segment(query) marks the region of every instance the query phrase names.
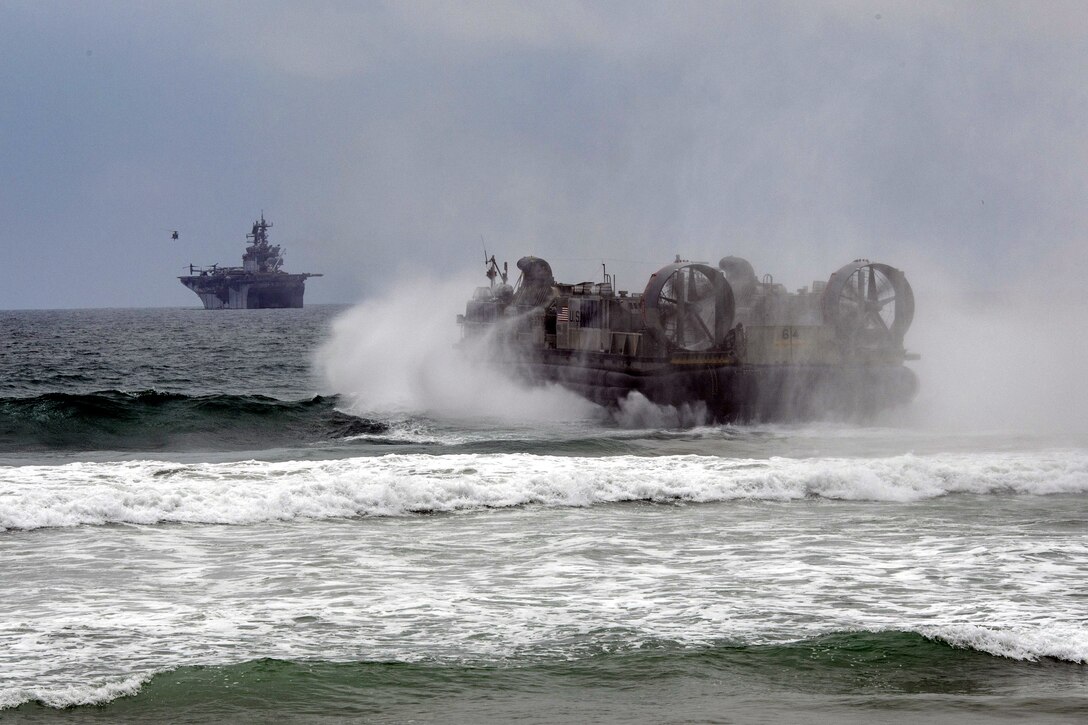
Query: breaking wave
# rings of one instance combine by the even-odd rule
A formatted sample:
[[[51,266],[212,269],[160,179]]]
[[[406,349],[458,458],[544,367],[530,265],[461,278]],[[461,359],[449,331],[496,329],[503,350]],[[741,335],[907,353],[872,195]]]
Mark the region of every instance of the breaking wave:
[[[315,461],[200,463],[173,463],[157,461],[79,462],[55,466],[11,466],[0,470],[0,530],[116,523],[152,524],[166,522],[218,524],[247,524],[279,520],[402,515],[524,506],[579,507],[630,501],[701,503],[742,499],[784,501],[812,498],[863,501],[911,502],[952,494],[1067,494],[1088,492],[1088,455],[1078,450],[1029,453],[906,455],[885,458],[745,459],[690,455],[646,457],[626,455],[606,458],[512,454],[391,455]]]
[[[344,707],[372,715],[387,714],[397,695],[410,692],[417,698],[493,698],[497,692],[516,693],[570,686],[573,679],[583,687],[650,686],[656,681],[674,682],[677,677],[720,681],[724,676],[742,687],[760,687],[789,679],[792,688],[824,694],[906,694],[975,695],[982,691],[1017,685],[1051,697],[1081,682],[1078,664],[1088,660],[1082,637],[1079,652],[1059,651],[1034,645],[1039,636],[992,633],[990,641],[906,630],[836,632],[790,642],[730,642],[694,646],[667,640],[637,640],[618,646],[609,632],[587,633],[568,657],[520,658],[502,663],[402,661],[295,661],[271,659],[181,667],[94,684],[59,687],[23,687],[0,692],[0,709],[28,715],[46,709],[106,705],[103,715],[173,720],[179,713],[204,713],[193,721],[206,721],[209,711],[227,713],[243,707],[252,716],[252,708],[266,702],[269,717],[283,717],[285,704],[311,712],[322,709],[342,713]],[[993,638],[1009,643],[995,648]]]
[[[315,442],[383,432],[386,424],[338,411],[338,398],[321,396],[295,401],[284,401],[260,395],[187,395],[154,391],[126,392],[113,390],[84,394],[49,393],[27,398],[0,398],[0,452],[47,450],[247,450]]]

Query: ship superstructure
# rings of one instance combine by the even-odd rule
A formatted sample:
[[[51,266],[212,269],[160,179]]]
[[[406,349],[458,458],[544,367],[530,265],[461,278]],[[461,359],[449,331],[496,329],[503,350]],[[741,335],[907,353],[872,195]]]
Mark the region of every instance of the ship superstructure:
[[[305,289],[305,279],[322,275],[318,273],[287,273],[282,270],[283,252],[280,246],[269,243],[268,231],[274,224],[265,220],[262,213],[260,219],[254,222],[251,233],[246,235],[249,243],[244,252],[241,267],[225,267],[214,264],[205,268],[189,264],[190,275],[178,277],[182,284],[196,293],[206,309],[241,309],[302,308]]]

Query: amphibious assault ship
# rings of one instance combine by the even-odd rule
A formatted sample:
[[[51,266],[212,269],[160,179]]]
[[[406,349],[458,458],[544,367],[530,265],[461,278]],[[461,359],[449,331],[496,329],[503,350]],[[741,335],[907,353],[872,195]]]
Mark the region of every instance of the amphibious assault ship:
[[[516,263],[521,275],[515,287],[508,284],[508,266],[499,267],[493,255],[486,263],[490,286],[478,287],[458,321],[462,327],[462,347],[485,351],[486,359],[533,381],[558,383],[601,405],[616,406],[633,391],[660,405],[705,405],[707,417],[719,421],[800,420],[826,417],[867,418],[880,410],[911,401],[917,389],[917,378],[904,362],[918,357],[907,352],[903,341],[914,314],[914,294],[902,270],[859,258],[809,287],[790,292],[769,275],[758,277],[749,261],[733,256],[722,258],[717,266],[678,259],[651,275],[642,292],[617,291],[605,268],[601,282],[559,283],[547,261],[527,255]]]
[[[274,225],[265,220],[262,213],[261,218],[253,223],[251,234],[246,235],[250,242],[243,255],[241,267],[222,267],[218,265],[199,267],[189,264],[189,275],[178,277],[182,284],[196,293],[206,309],[238,309],[303,308],[304,286],[306,278],[323,276],[316,273],[300,273],[290,274],[282,271],[283,253],[279,245],[270,245],[267,230]]]

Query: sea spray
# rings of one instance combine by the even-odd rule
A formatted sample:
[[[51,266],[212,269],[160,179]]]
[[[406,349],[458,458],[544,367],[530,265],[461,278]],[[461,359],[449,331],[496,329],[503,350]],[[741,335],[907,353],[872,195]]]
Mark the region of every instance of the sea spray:
[[[639,392],[635,391],[622,398],[615,410],[610,411],[612,420],[621,428],[632,429],[691,428],[710,424],[706,403],[702,401],[676,406],[655,404]]]
[[[1083,368],[1088,355],[1088,336],[1080,333],[1088,294],[1075,276],[1054,276],[1054,267],[1039,263],[1016,279],[995,280],[989,288],[972,287],[956,277],[956,269],[920,257],[908,265],[919,304],[910,339],[910,350],[920,354],[920,360],[911,364],[920,379],[919,393],[909,411],[910,425],[954,433],[985,431],[1057,434],[1080,445],[1088,440],[1088,386]],[[1085,252],[1079,251],[1071,257],[1084,257]]]
[[[492,361],[492,334],[463,341],[455,319],[474,285],[471,280],[457,279],[438,282],[400,282],[386,295],[363,302],[338,316],[332,323],[330,339],[315,353],[315,365],[332,389],[342,394],[347,410],[362,415],[424,414],[459,420],[488,419],[510,422],[599,420],[624,428],[686,428],[706,424],[708,417],[705,403],[675,406],[655,404],[637,392],[624,397],[614,409],[606,410],[554,383],[538,384],[517,377],[510,369]]]
[[[417,280],[397,284],[386,295],[363,302],[338,316],[332,324],[330,339],[316,352],[315,363],[333,389],[347,398],[350,410],[362,413],[423,413],[450,418],[489,418],[503,420],[575,420],[602,415],[599,408],[573,393],[554,385],[535,386],[509,377],[500,367],[489,363],[486,350],[461,346],[456,317],[474,286],[471,280],[456,279],[439,281]]]

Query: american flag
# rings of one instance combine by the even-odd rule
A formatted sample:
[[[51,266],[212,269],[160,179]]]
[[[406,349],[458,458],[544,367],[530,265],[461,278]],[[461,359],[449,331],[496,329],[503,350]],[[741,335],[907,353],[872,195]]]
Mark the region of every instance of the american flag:
[[[569,307],[563,307],[558,310],[557,316],[557,322],[569,322],[570,315],[569,314]]]

